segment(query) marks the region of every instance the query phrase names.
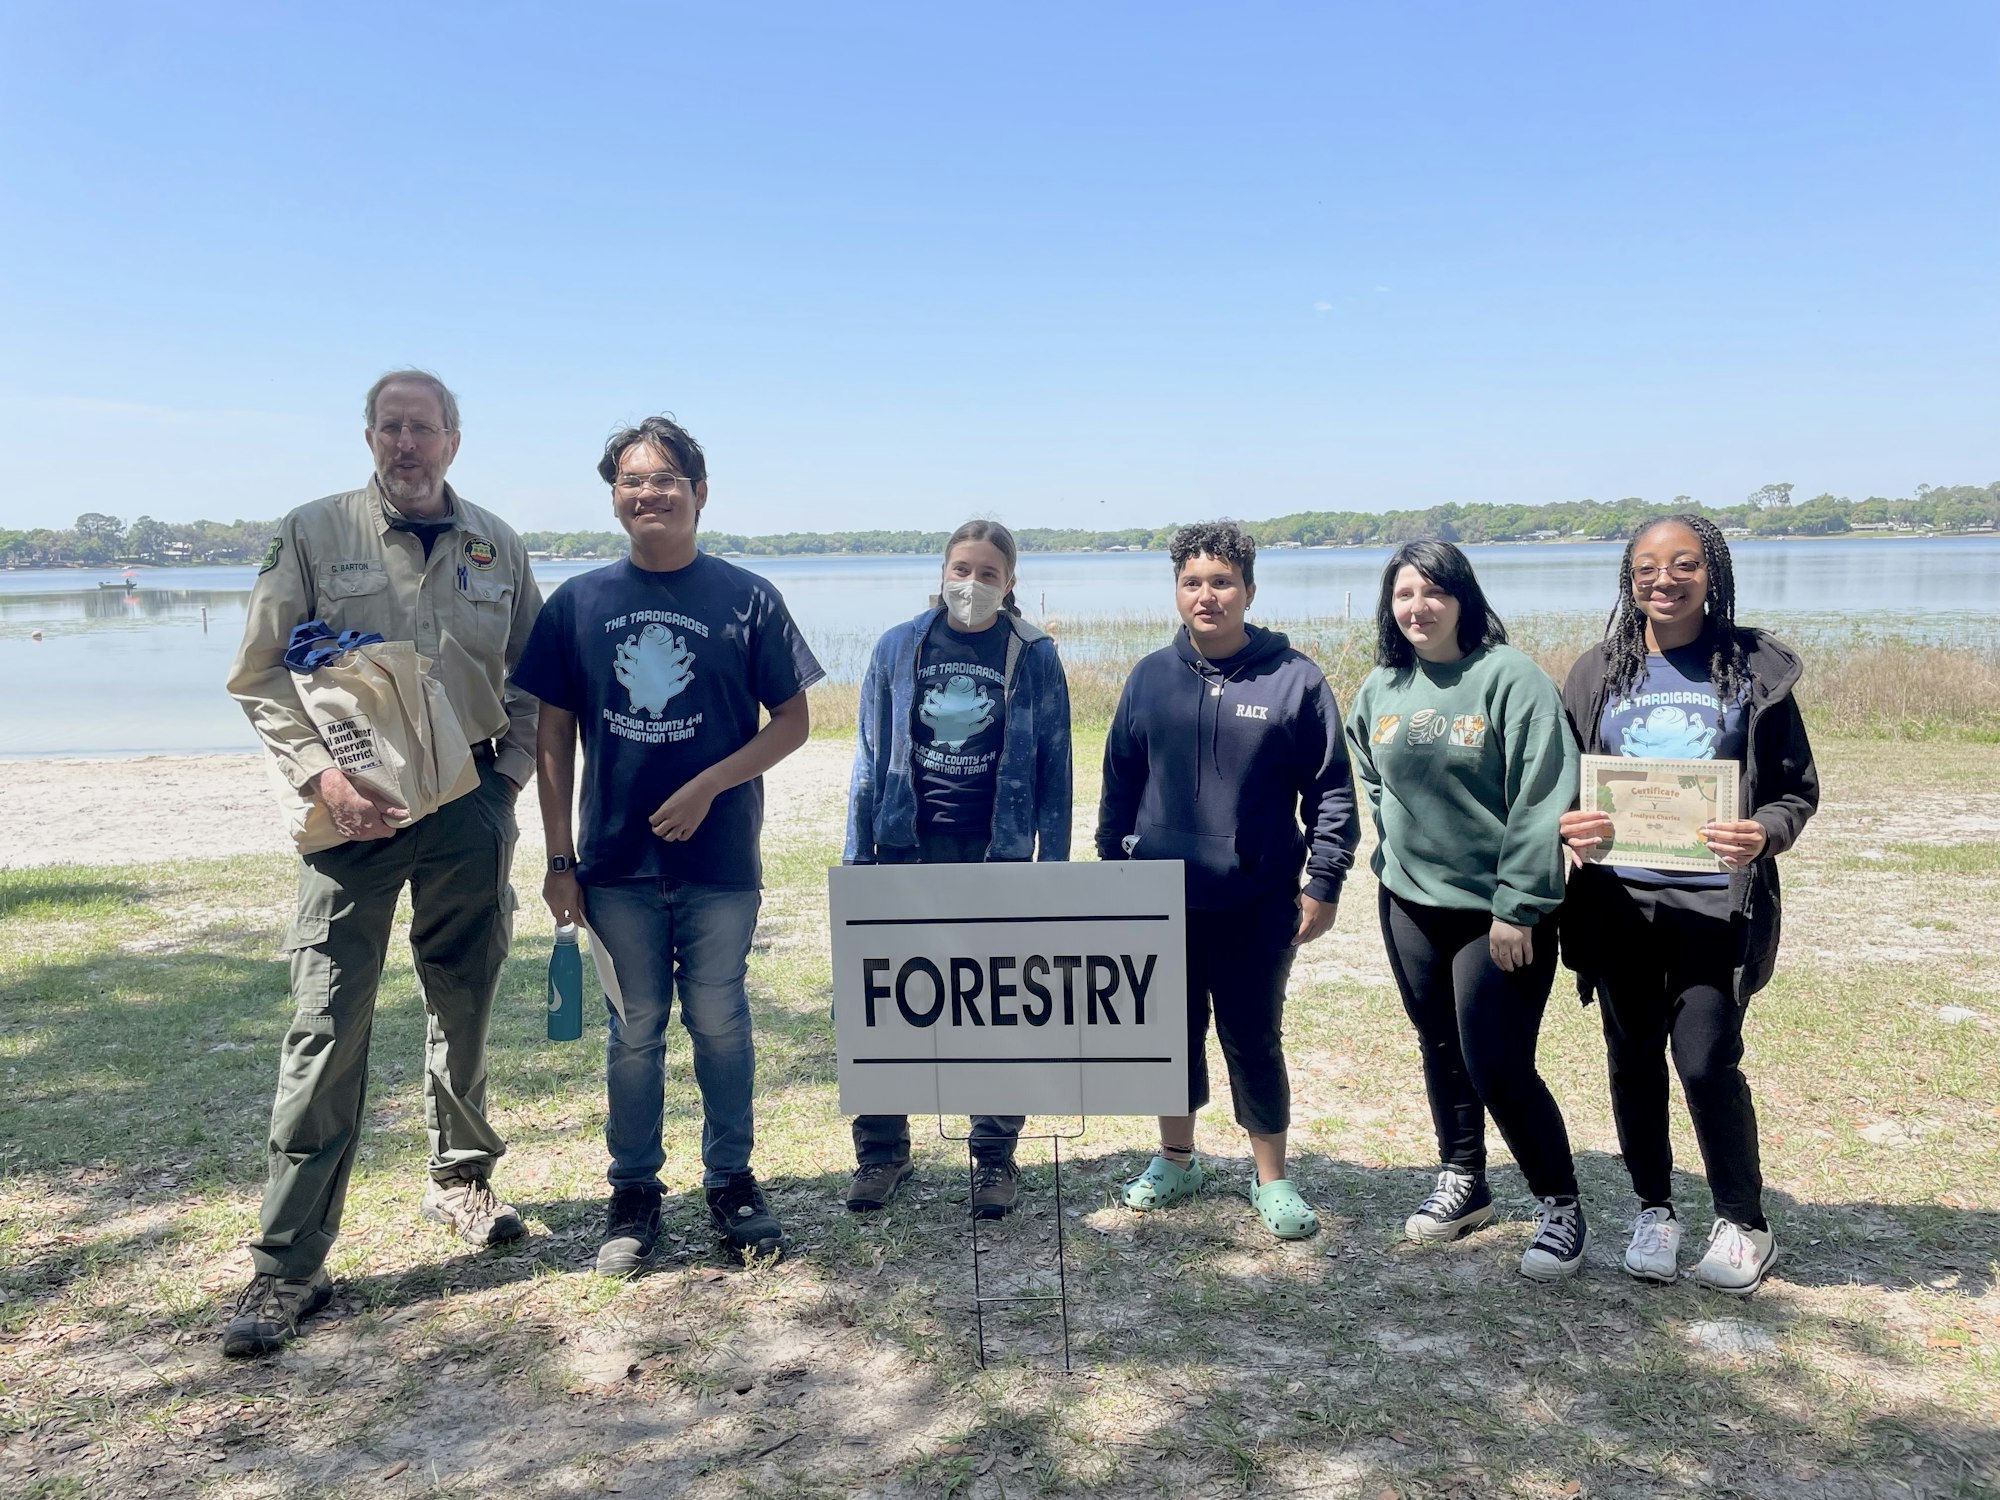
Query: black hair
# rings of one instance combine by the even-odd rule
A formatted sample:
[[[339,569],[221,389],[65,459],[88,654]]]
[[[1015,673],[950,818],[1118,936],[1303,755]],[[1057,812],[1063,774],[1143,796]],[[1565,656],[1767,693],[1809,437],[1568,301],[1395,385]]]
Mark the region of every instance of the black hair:
[[[994,546],[1005,558],[1009,575],[1016,574],[1018,550],[1014,537],[1007,527],[996,521],[975,518],[964,523],[950,535],[944,549],[944,558],[947,565],[953,548],[965,541],[984,541]],[[1016,601],[1014,588],[1010,587],[1003,598],[1002,607],[1009,614],[1018,617],[1022,613]]]
[[[1734,623],[1735,585],[1730,551],[1720,529],[1709,519],[1698,514],[1678,513],[1645,520],[1631,534],[1621,560],[1617,598],[1606,624],[1605,639],[1609,659],[1608,684],[1613,695],[1628,692],[1645,678],[1648,653],[1645,616],[1633,593],[1633,558],[1638,541],[1653,530],[1668,524],[1682,525],[1695,535],[1701,548],[1707,579],[1702,637],[1697,638],[1708,646],[1710,680],[1721,703],[1734,704],[1750,678],[1744,644],[1745,633]]]
[[[1395,620],[1393,602],[1397,576],[1404,567],[1411,567],[1452,596],[1458,603],[1457,643],[1463,655],[1508,640],[1505,625],[1489,603],[1466,555],[1454,543],[1433,539],[1420,539],[1402,544],[1390,557],[1382,575],[1376,615],[1377,627],[1376,664],[1402,673],[1415,667],[1416,651]]]
[[[670,459],[681,476],[695,482],[706,481],[705,455],[699,443],[669,415],[647,417],[635,426],[618,430],[608,440],[596,470],[608,485],[616,481],[621,455],[630,448],[643,443],[650,443]]]
[[[1255,540],[1237,524],[1230,521],[1214,521],[1183,526],[1177,530],[1171,540],[1169,550],[1174,574],[1177,579],[1188,559],[1201,554],[1237,567],[1245,584],[1254,586]]]

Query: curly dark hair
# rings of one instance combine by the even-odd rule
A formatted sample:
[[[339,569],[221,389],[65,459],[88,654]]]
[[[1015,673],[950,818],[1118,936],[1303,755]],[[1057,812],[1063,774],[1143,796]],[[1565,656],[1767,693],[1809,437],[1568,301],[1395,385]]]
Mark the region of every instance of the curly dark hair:
[[[1734,623],[1735,583],[1730,552],[1719,528],[1709,519],[1698,514],[1679,513],[1647,519],[1632,532],[1621,561],[1617,597],[1605,627],[1609,690],[1615,695],[1628,692],[1644,680],[1647,660],[1646,619],[1635,598],[1633,587],[1633,557],[1638,541],[1657,528],[1673,523],[1684,527],[1696,536],[1702,551],[1708,581],[1701,640],[1708,647],[1710,680],[1721,702],[1733,703],[1741,694],[1749,678],[1743,631]]]
[[[596,471],[608,485],[617,478],[619,461],[625,450],[642,443],[650,443],[670,458],[681,476],[696,482],[705,481],[707,476],[704,450],[696,440],[668,414],[648,417],[637,425],[619,430],[608,439]]]
[[[1178,578],[1188,559],[1195,556],[1205,555],[1237,567],[1246,585],[1254,585],[1255,540],[1234,521],[1213,521],[1187,525],[1178,529],[1171,540],[1169,549],[1174,575]]]
[[[1395,581],[1403,567],[1411,567],[1452,596],[1460,606],[1456,640],[1461,652],[1467,655],[1486,646],[1507,642],[1506,626],[1491,606],[1468,559],[1460,548],[1449,541],[1421,539],[1401,544],[1388,560],[1382,575],[1376,615],[1377,629],[1376,664],[1401,674],[1415,668],[1415,649],[1394,618]]]

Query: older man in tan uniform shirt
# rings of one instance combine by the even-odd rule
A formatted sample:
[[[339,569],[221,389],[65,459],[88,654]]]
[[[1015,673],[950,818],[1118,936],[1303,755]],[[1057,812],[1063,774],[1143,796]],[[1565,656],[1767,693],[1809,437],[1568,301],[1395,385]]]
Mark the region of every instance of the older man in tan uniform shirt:
[[[427,372],[396,371],[369,391],[365,421],[376,474],[367,487],[313,501],[285,517],[253,587],[243,641],[228,684],[287,780],[325,803],[346,843],[302,858],[296,914],[286,940],[295,1013],[283,1046],[260,1231],[251,1248],[255,1271],[224,1333],[224,1353],[243,1356],[279,1347],[331,1298],[325,1260],[336,1235],[359,1136],[376,994],[399,895],[407,883],[413,904],[411,944],[428,1019],[424,1088],[431,1179],[422,1211],[476,1245],[500,1243],[524,1232],[520,1217],[492,1193],[487,1177],[505,1147],[485,1117],[485,1035],[517,904],[508,878],[517,834],[512,801],[532,775],[537,703],[506,684],[542,603],[521,543],[511,528],[456,494],[444,480],[460,439],[455,398]],[[400,830],[386,820],[405,812],[344,777],[302,709],[283,657],[292,629],[310,620],[416,643],[472,741],[480,786]]]

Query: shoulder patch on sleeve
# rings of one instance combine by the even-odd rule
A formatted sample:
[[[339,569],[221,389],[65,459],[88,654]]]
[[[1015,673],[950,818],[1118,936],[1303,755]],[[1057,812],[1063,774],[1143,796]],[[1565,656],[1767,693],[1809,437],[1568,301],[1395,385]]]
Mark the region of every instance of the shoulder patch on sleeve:
[[[277,566],[283,547],[283,540],[281,536],[273,536],[258,570],[259,577]]]

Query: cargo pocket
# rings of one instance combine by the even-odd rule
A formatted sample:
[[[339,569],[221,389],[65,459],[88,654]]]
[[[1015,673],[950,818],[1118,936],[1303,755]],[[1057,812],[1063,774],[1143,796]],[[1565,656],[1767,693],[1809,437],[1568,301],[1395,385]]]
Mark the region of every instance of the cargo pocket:
[[[297,914],[286,932],[283,948],[289,959],[291,992],[296,1012],[300,1015],[324,1016],[330,1007],[332,967],[327,948],[330,926],[329,916],[322,914]]]

